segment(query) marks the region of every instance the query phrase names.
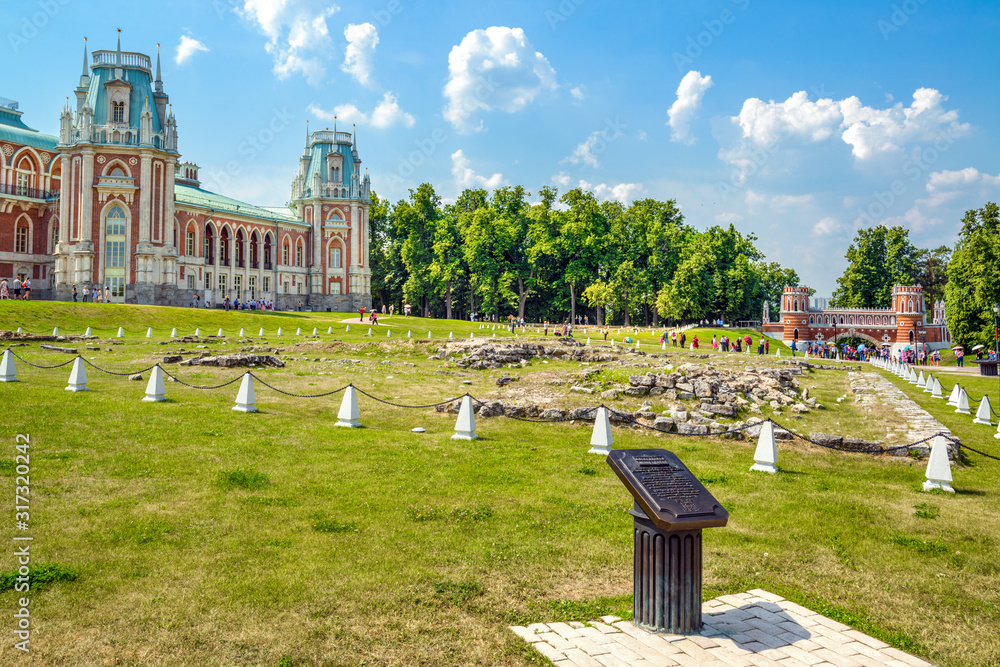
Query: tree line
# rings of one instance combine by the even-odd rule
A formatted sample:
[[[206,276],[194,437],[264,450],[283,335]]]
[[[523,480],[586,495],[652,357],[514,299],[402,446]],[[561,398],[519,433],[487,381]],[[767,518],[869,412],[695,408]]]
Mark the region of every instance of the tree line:
[[[467,189],[452,203],[445,205],[429,183],[424,183],[394,205],[373,193],[370,214],[373,306],[410,304],[413,312],[427,317],[466,318],[473,313],[502,320],[511,315],[531,321],[571,321],[586,314],[592,322],[653,325],[720,318],[729,322],[760,320],[765,299],[777,315],[783,286],[799,284],[797,272],[766,260],[753,235],[717,225],[701,232],[686,223],[674,200],[641,199],[626,205],[616,201],[599,201],[593,193],[576,187],[560,196],[556,188],[542,186],[535,204],[522,186],[502,187],[490,193],[483,189]]]

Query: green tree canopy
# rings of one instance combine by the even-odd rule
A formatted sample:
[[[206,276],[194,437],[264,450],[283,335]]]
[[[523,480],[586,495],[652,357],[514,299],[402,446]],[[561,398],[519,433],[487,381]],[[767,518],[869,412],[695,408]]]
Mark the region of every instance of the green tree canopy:
[[[909,242],[909,231],[900,226],[890,227],[878,225],[872,227],[859,229],[845,256],[850,264],[838,281],[838,288],[833,292],[832,305],[837,307],[874,308],[890,308],[893,285],[913,285],[916,281],[919,250]]]

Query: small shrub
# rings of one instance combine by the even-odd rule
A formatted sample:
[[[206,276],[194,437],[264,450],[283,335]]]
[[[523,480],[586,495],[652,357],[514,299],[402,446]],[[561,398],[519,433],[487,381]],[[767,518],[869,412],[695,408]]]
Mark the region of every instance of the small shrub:
[[[80,573],[74,568],[54,563],[42,563],[29,568],[29,574],[31,590],[53,583],[75,581]],[[13,590],[19,573],[15,570],[13,571],[0,573],[0,591]]]
[[[316,531],[326,533],[334,533],[357,532],[357,524],[350,522],[343,522],[331,519],[317,521],[312,527]]]
[[[700,476],[698,478],[703,485],[726,485],[729,481],[728,476],[724,473],[717,473]]]
[[[224,489],[240,488],[248,490],[258,490],[264,488],[270,484],[269,476],[264,473],[255,470],[238,468],[231,471],[220,471],[217,480],[217,484]]]
[[[463,508],[459,507],[453,508],[449,514],[452,519],[459,521],[482,521],[491,518],[493,514],[492,510],[489,506],[484,504],[470,508]]]
[[[944,544],[940,537],[934,541],[923,540],[910,536],[898,535],[892,538],[893,543],[904,547],[913,549],[919,553],[937,555],[946,554],[949,550],[946,544]]]
[[[584,464],[577,472],[585,475],[592,476],[597,474],[596,469],[590,466]]]
[[[408,519],[415,522],[432,521],[440,518],[441,514],[439,510],[433,507],[427,506],[421,506],[411,505],[406,508],[406,514]]]
[[[915,511],[914,513],[918,518],[931,519],[938,518],[940,511],[938,507],[927,503],[921,503],[914,506]]]

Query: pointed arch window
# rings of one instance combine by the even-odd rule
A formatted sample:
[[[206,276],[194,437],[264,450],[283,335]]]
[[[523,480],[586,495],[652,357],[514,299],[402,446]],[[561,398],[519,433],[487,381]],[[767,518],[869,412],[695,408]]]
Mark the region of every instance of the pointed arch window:
[[[124,123],[125,107],[124,102],[112,102],[112,122],[117,123]]]
[[[27,222],[23,219],[17,223],[15,231],[15,238],[14,251],[18,253],[29,253],[29,227]]]

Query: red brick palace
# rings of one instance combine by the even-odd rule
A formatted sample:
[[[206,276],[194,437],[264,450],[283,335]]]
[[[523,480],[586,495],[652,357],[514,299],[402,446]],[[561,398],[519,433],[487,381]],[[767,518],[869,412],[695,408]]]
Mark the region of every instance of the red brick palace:
[[[892,290],[892,308],[831,308],[815,309],[810,307],[809,287],[784,287],[779,322],[770,322],[768,308],[765,301],[763,330],[766,335],[789,344],[796,340],[799,344],[829,342],[835,339],[856,338],[865,340],[877,346],[890,345],[895,351],[911,343],[925,344],[928,349],[939,349],[949,347],[952,341],[946,326],[943,300],[934,304],[931,322],[927,322],[927,312],[922,287],[897,285]]]

